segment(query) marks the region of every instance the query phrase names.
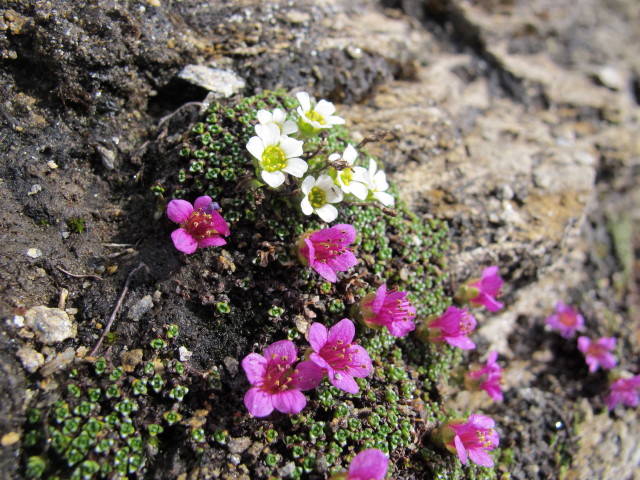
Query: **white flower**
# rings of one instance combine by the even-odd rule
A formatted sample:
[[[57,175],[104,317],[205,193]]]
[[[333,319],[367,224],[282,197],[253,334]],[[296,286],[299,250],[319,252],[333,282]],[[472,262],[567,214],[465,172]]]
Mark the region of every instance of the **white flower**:
[[[299,157],[303,152],[303,142],[280,134],[280,128],[274,123],[270,123],[263,126],[260,130],[260,134],[251,138],[246,146],[247,150],[256,158],[261,169],[260,174],[265,183],[274,188],[280,187],[285,179],[284,171],[300,179],[308,169],[307,163]]]
[[[309,125],[313,130],[327,129],[334,125],[346,123],[344,119],[338,116],[333,115],[336,109],[332,103],[322,99],[312,108],[309,95],[305,92],[299,92],[296,96],[301,105],[296,109],[300,117],[301,121],[305,124]]]
[[[370,158],[370,162],[368,170],[363,167],[354,167],[354,171],[353,180],[364,183],[368,188],[374,198],[385,206],[389,207],[394,205],[395,201],[394,197],[386,192],[389,187],[384,170],[377,171],[377,165],[376,161]]]
[[[323,174],[316,179],[312,176],[308,176],[302,181],[301,190],[305,196],[302,200],[301,205],[302,212],[306,215],[310,215],[315,212],[321,219],[328,223],[336,219],[338,212],[336,208],[329,204],[341,202],[343,198],[343,193],[335,186],[332,178],[329,175]]]
[[[273,123],[277,125],[282,135],[288,135],[297,132],[298,128],[295,122],[286,119],[286,113],[281,109],[277,108],[272,112],[262,109],[257,112],[257,117],[259,124],[255,126],[255,130],[258,136],[260,135],[266,125]]]
[[[360,200],[365,200],[368,194],[368,188],[366,184],[354,178],[354,170],[350,168],[353,164],[357,156],[357,151],[352,145],[348,145],[343,154],[334,153],[328,157],[328,160],[334,162],[341,159],[349,166],[341,170],[337,170],[336,182],[345,194],[352,194]]]

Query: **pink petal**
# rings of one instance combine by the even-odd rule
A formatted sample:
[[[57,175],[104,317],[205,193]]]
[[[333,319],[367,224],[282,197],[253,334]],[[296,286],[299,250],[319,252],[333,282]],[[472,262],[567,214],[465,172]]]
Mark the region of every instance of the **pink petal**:
[[[352,267],[356,265],[358,261],[354,254],[350,251],[345,251],[339,255],[332,257],[327,260],[327,264],[335,271],[345,271]]]
[[[214,229],[222,235],[226,236],[230,235],[230,231],[227,223],[220,214],[216,211],[211,211]]]
[[[468,338],[463,336],[459,336],[457,337],[445,337],[445,341],[450,345],[460,348],[464,350],[470,350],[476,347],[475,343]]]
[[[387,325],[390,334],[397,337],[402,337],[415,329],[415,324],[411,321],[405,320],[403,321],[394,321]]]
[[[499,354],[497,350],[492,350],[494,351],[491,351],[487,359],[487,365],[490,366],[496,364],[497,359]]]
[[[580,336],[577,341],[578,345],[578,349],[584,354],[586,353],[588,349],[591,342],[589,338],[585,336]]]
[[[479,448],[475,449],[469,449],[469,456],[472,461],[477,464],[484,467],[493,467],[494,463],[492,459],[484,450]]]
[[[616,338],[614,337],[604,337],[598,340],[598,344],[602,346],[608,350],[612,350],[616,345]]]
[[[324,370],[333,371],[333,369],[322,356],[317,353],[314,352],[309,355],[309,360],[316,364],[318,367]]]
[[[331,267],[324,263],[320,262],[315,262],[313,265],[314,270],[322,277],[329,282],[334,283],[337,281],[337,276],[335,272]]]
[[[268,362],[263,356],[256,353],[251,353],[242,360],[242,366],[250,384],[255,385],[263,381]]]
[[[331,343],[335,343],[340,340],[345,343],[351,343],[355,335],[355,327],[352,321],[348,318],[344,318],[339,322],[329,329],[328,340]]]
[[[388,470],[389,461],[388,457],[381,451],[377,449],[368,449],[361,452],[354,457],[349,468],[349,478],[355,478],[371,480],[383,480]]]
[[[374,313],[378,313],[382,307],[386,296],[387,289],[386,284],[382,284],[376,291],[376,295],[373,301],[371,308]]]
[[[175,199],[170,201],[167,207],[167,215],[170,220],[176,223],[181,223],[187,219],[191,214],[193,212],[193,208],[190,202],[183,200],[179,199]]]
[[[211,197],[207,196],[201,196],[196,199],[194,203],[194,209],[197,210],[204,210],[211,205],[212,201]]]
[[[467,461],[467,453],[465,448],[459,436],[457,434],[454,439],[454,442],[458,456],[462,464],[465,465]]]
[[[292,375],[296,388],[303,390],[309,390],[317,387],[323,379],[324,373],[322,369],[312,361],[304,361],[297,364]]]
[[[272,401],[272,397],[267,393],[254,386],[246,392],[244,399],[244,402],[247,409],[254,417],[264,417],[270,414],[274,408]]]
[[[476,304],[485,306],[486,308],[492,312],[497,312],[503,307],[503,303],[499,302],[492,297],[481,291],[478,296],[470,301],[472,304]]]
[[[286,357],[288,362],[290,363],[294,362],[297,357],[297,348],[293,342],[289,340],[282,340],[273,343],[264,350],[264,355],[268,362],[275,358],[279,360],[282,356]]]
[[[180,228],[171,233],[171,237],[174,244],[175,248],[182,252],[186,254],[191,254],[196,251],[198,246],[198,242],[184,229]]]
[[[359,390],[359,388],[353,377],[349,374],[344,372],[335,372],[334,374],[329,376],[332,385],[348,393],[357,394]]]
[[[504,282],[500,277],[497,266],[492,266],[484,269],[482,276],[482,279],[480,283],[483,290],[487,293],[493,296],[498,294]]]
[[[315,352],[320,352],[323,346],[324,347],[328,340],[328,332],[326,327],[322,324],[316,322],[312,324],[309,330],[308,337],[309,343]]]
[[[350,368],[349,373],[355,377],[365,377],[369,375],[373,370],[372,363],[371,359],[369,355],[363,347],[359,345],[354,345],[351,350],[353,358]]]
[[[473,427],[481,429],[491,429],[495,427],[495,421],[490,417],[483,415],[479,414],[470,415],[468,422],[469,424],[473,425]]]
[[[303,256],[309,263],[309,265],[313,265],[315,260],[315,249],[312,242],[307,238],[304,239],[304,244],[300,250],[300,252]]]
[[[221,237],[216,235],[217,236],[205,238],[199,241],[198,243],[198,247],[203,248],[210,246],[219,246],[224,245],[228,242]]]
[[[292,390],[272,395],[271,400],[274,408],[282,413],[293,414],[299,413],[306,405],[306,398],[299,390]]]

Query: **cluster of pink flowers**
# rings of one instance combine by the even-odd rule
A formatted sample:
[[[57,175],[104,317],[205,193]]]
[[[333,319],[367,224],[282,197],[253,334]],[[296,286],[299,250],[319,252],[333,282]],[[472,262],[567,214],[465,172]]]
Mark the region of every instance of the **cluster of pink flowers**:
[[[318,323],[312,324],[309,331],[308,338],[312,352],[308,356],[308,360],[297,363],[297,346],[288,340],[277,341],[266,348],[263,355],[252,353],[243,358],[242,365],[249,382],[252,386],[245,395],[245,406],[251,414],[257,417],[267,416],[275,409],[283,413],[297,414],[306,406],[306,398],[300,391],[316,388],[326,374],[333,386],[353,394],[358,393],[359,388],[353,377],[366,377],[373,371],[370,357],[364,348],[353,342],[355,334],[355,327],[352,321],[345,318],[329,329]]]

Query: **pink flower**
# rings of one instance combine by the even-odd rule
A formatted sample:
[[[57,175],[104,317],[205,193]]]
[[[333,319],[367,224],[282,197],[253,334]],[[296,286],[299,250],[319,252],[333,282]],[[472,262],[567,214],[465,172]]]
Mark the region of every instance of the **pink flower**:
[[[328,282],[337,282],[337,272],[344,271],[357,264],[357,259],[348,246],[356,240],[356,229],[350,224],[338,224],[333,227],[320,230],[302,235],[298,243],[299,258],[303,264],[310,266]]]
[[[384,480],[388,469],[389,461],[388,457],[380,450],[373,448],[362,451],[353,458],[349,468],[346,480]]]
[[[610,394],[606,397],[605,402],[610,410],[612,410],[621,402],[627,406],[633,408],[637,406],[639,402],[640,382],[640,375],[637,375],[628,379],[621,378],[614,381],[610,387]]]
[[[497,266],[491,266],[484,269],[481,280],[472,281],[466,285],[466,295],[471,305],[476,306],[484,305],[489,311],[496,312],[504,306],[494,298],[500,294],[500,290],[503,284],[503,280],[499,275]]]
[[[282,340],[272,344],[265,349],[264,356],[254,353],[247,355],[242,362],[242,366],[249,381],[252,386],[245,395],[244,400],[245,405],[251,414],[257,417],[263,417],[268,415],[275,409],[283,413],[297,414],[306,406],[306,399],[300,390],[308,390],[318,386],[323,376],[322,370],[314,363],[310,361],[303,361],[294,366],[297,356],[297,348],[290,340]]]
[[[180,228],[171,233],[171,237],[176,248],[187,255],[193,253],[199,248],[223,245],[227,243],[220,235],[228,236],[230,232],[227,224],[220,214],[215,210],[219,209],[209,196],[201,196],[195,200],[193,207],[189,201],[181,200],[172,200],[167,207],[167,215],[172,222],[180,223]]]
[[[420,337],[424,340],[439,344],[445,343],[466,350],[474,349],[476,344],[467,337],[475,328],[477,323],[474,317],[465,309],[459,309],[454,306],[450,306],[443,315],[434,319],[427,319],[426,324],[426,328],[421,328]]]
[[[364,323],[373,328],[378,328],[386,326],[390,334],[397,337],[401,337],[415,329],[414,319],[416,311],[414,306],[407,299],[407,292],[401,292],[393,290],[387,292],[386,283],[379,287],[375,293],[370,293],[363,298],[360,305],[360,312]]]
[[[355,326],[350,319],[345,318],[329,329],[319,323],[312,324],[309,331],[308,340],[314,352],[310,354],[309,359],[326,372],[332,385],[349,393],[356,394],[359,388],[353,377],[366,377],[372,372],[371,358],[363,347],[352,343],[355,333]]]
[[[573,308],[559,301],[555,307],[555,314],[552,315],[546,318],[545,323],[553,329],[559,330],[560,335],[565,338],[571,338],[576,332],[584,329],[584,318]]]
[[[596,372],[600,366],[604,369],[609,370],[616,366],[617,363],[616,359],[610,351],[616,346],[616,339],[612,337],[604,337],[599,339],[595,342],[592,342],[587,336],[580,336],[578,339],[578,348],[585,356],[586,363],[589,367],[590,372]]]
[[[490,397],[496,401],[503,401],[503,395],[501,387],[501,367],[497,362],[498,352],[495,350],[489,353],[486,365],[478,370],[470,371],[466,374],[467,383],[474,389],[480,389],[485,390]]]
[[[436,436],[450,452],[457,454],[462,464],[466,464],[468,456],[475,463],[481,466],[488,467],[494,467],[493,459],[485,452],[493,450],[499,445],[499,438],[497,433],[494,428],[495,424],[494,420],[489,417],[482,415],[471,415],[467,421],[460,419],[455,419],[448,422],[436,431]]]

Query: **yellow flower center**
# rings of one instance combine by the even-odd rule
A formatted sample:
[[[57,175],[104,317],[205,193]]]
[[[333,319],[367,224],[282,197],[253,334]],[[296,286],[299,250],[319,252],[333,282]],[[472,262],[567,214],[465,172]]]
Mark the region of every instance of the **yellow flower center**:
[[[313,208],[319,208],[323,206],[326,202],[326,194],[321,188],[317,187],[313,187],[309,193],[309,201]]]
[[[286,167],[286,159],[285,155],[283,151],[280,147],[276,146],[267,146],[264,151],[262,155],[262,167],[268,172],[272,172],[281,170]]]
[[[340,177],[344,185],[347,186],[349,185],[353,177],[353,170],[349,168],[345,168],[340,174]]]
[[[305,115],[309,120],[317,122],[322,125],[325,125],[325,121],[324,117],[315,111],[314,110],[310,110],[306,112],[305,111]]]

